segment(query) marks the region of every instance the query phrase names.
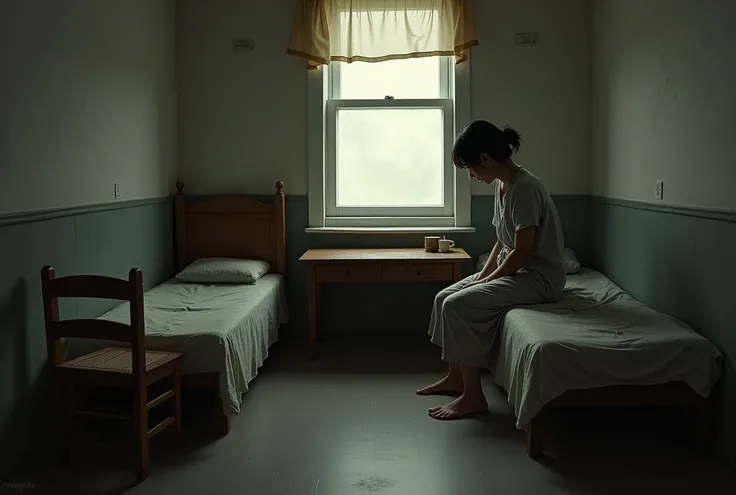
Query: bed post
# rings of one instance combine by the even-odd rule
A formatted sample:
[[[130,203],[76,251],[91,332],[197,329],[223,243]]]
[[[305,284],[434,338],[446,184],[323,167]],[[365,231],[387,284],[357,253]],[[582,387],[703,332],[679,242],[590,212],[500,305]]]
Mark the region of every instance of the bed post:
[[[282,275],[286,274],[286,238],[285,211],[285,197],[283,189],[284,184],[281,180],[275,183],[276,189],[275,201],[276,233],[276,249],[277,261],[276,272]]]
[[[219,396],[217,387],[215,387],[216,405],[215,411],[214,426],[217,433],[221,435],[225,436],[229,434],[231,430],[231,420],[229,416],[225,413],[223,401]]]
[[[542,457],[545,437],[544,427],[545,419],[545,412],[543,409],[533,417],[525,429],[526,431],[526,441],[527,453],[530,458],[537,458]]]
[[[174,197],[175,217],[175,254],[176,272],[181,271],[185,266],[187,258],[186,249],[187,245],[186,238],[186,196],[184,192],[184,186],[183,182],[179,181],[176,183],[177,191]]]
[[[715,419],[715,409],[711,400],[706,399],[696,400],[696,403],[686,408],[688,413],[689,427],[689,434],[691,442],[696,448],[706,453],[711,453],[715,447],[715,437],[714,433]]]

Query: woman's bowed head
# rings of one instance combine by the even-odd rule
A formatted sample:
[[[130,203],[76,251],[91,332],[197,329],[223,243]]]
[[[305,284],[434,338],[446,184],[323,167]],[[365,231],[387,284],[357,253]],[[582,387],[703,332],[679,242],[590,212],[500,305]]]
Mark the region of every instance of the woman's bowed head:
[[[507,126],[502,130],[490,122],[482,120],[476,120],[468,124],[457,138],[452,151],[452,161],[456,167],[467,170],[470,177],[478,181],[491,184],[494,180],[501,178],[509,168],[511,158],[513,154],[519,151],[522,141],[520,134],[515,130]]]

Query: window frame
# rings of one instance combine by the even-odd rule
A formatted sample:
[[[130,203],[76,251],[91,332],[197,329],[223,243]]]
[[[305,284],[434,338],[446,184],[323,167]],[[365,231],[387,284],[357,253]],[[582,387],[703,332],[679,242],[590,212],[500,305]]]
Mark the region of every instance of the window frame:
[[[452,166],[450,152],[455,136],[470,120],[470,59],[458,65],[448,56],[441,62],[441,99],[338,100],[331,97],[339,94],[338,80],[339,74],[339,64],[330,64],[331,68],[323,66],[308,73],[308,120],[307,124],[309,225],[306,231],[313,232],[344,231],[354,229],[360,230],[429,232],[474,231],[471,225],[471,183],[467,173]],[[337,208],[334,181],[336,175],[334,138],[336,125],[335,115],[339,108],[364,108],[378,106],[400,108],[442,108],[445,121],[444,192],[445,206],[440,213],[431,207],[410,208]]]

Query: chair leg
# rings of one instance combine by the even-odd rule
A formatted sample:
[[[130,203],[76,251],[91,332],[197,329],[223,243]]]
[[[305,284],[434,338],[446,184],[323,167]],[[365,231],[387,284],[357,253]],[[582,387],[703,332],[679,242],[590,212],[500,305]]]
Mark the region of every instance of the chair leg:
[[[149,470],[149,448],[148,425],[147,392],[147,387],[143,384],[139,384],[136,389],[135,410],[134,414],[136,418],[134,422],[137,451],[137,461],[136,465],[138,478],[138,481],[143,481],[147,478]]]
[[[176,431],[177,435],[182,435],[182,417],[181,394],[181,386],[180,365],[178,359],[174,366],[174,370],[173,379],[174,383],[175,403],[175,415]]]
[[[54,438],[57,460],[62,465],[68,464],[70,460],[69,443],[69,420],[67,410],[66,384],[60,377],[54,376],[54,382],[52,394],[53,406],[52,406]]]

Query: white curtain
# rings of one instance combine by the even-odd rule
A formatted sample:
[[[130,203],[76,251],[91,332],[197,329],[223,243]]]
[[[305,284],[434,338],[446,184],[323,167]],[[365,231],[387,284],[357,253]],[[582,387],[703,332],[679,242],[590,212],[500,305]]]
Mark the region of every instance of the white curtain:
[[[467,50],[479,44],[472,19],[468,0],[297,0],[297,7],[287,53],[307,59],[309,69],[314,69],[331,61],[353,62],[357,61],[374,62],[396,59],[432,56],[455,56],[457,64],[467,59]]]

